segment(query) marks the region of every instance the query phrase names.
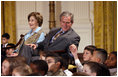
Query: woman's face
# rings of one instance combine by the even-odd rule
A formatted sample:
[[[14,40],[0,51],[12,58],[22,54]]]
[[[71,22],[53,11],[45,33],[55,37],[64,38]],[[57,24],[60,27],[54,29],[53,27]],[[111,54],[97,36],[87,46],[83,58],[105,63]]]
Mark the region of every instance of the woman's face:
[[[2,64],[2,75],[4,76],[9,75],[9,69],[10,65],[8,61],[6,60],[4,60]]]
[[[31,29],[36,29],[38,27],[38,23],[34,16],[32,16],[30,17],[28,22]]]
[[[89,61],[91,59],[92,55],[90,51],[86,50],[84,50],[83,59],[85,61]]]

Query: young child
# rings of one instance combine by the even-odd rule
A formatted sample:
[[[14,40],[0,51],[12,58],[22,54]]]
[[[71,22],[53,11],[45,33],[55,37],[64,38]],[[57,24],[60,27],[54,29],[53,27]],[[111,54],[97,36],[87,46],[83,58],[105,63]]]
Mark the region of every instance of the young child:
[[[107,60],[105,61],[105,65],[109,68],[111,76],[112,75],[113,76],[117,76],[117,52],[114,51],[110,53]]]
[[[37,74],[40,73],[42,77],[43,76],[46,75],[48,70],[48,63],[47,65],[46,61],[42,60],[36,60],[30,63],[31,70],[32,68],[33,73]]]
[[[40,56],[40,60],[45,60],[46,58],[46,56],[47,52],[43,51],[41,51],[39,52]]]
[[[4,33],[2,36],[2,41],[1,48],[2,48],[6,47],[9,41],[10,37],[11,36],[7,33]],[[6,51],[5,53],[6,50],[5,49],[1,49],[1,53],[2,57],[5,57],[6,55]]]
[[[75,61],[75,63],[78,68],[77,70],[80,72],[82,72],[83,68],[83,67],[78,57],[77,52],[77,48],[73,43],[69,48],[74,57]],[[89,61],[91,58],[93,54],[93,51],[97,48],[95,46],[91,45],[87,46],[86,46],[84,50],[83,59],[85,61]]]
[[[95,48],[97,49],[93,52],[93,56],[92,56],[90,61],[96,62],[99,63],[104,64],[105,60],[106,62],[107,56],[107,51],[101,48]]]
[[[85,61],[90,61],[91,57],[93,56],[93,52],[96,48],[96,47],[92,45],[89,45],[84,48],[83,59]]]
[[[6,56],[9,57],[17,56],[19,54],[14,52],[15,50],[15,45],[11,43],[10,42],[7,46],[6,52]]]
[[[106,66],[102,64],[96,62],[92,62],[88,61],[90,62],[85,62],[83,66],[83,72],[84,72],[89,75],[92,76],[110,76],[110,73]]]
[[[4,33],[2,36],[2,47],[6,47],[10,38],[10,35],[8,33]]]
[[[23,64],[13,69],[12,76],[26,76],[32,73],[32,71],[30,67],[30,66],[27,65],[27,64]]]
[[[11,76],[12,74],[13,69],[21,64],[21,63],[18,62],[15,58],[16,57],[10,57],[8,58],[7,58],[3,61],[2,66],[2,76]]]
[[[47,76],[66,76],[66,75],[62,69],[61,70],[63,63],[62,59],[63,58],[59,57],[60,56],[54,53],[48,53],[46,56],[46,61],[48,65],[48,71]]]

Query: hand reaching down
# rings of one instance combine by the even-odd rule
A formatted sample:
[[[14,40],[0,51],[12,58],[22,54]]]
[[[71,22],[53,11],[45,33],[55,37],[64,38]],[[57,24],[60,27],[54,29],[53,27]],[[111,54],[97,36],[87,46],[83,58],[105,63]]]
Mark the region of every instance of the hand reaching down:
[[[27,45],[34,49],[38,48],[37,47],[36,44],[25,44]]]

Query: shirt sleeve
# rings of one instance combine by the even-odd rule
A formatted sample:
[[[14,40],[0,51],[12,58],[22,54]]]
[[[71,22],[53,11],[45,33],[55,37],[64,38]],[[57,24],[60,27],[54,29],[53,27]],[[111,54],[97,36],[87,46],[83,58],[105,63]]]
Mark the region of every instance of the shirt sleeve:
[[[44,32],[42,32],[37,42],[38,43],[42,42],[45,38],[45,36]]]
[[[75,63],[78,69],[78,71],[82,72],[83,71],[83,67],[79,59],[77,59],[76,58]]]

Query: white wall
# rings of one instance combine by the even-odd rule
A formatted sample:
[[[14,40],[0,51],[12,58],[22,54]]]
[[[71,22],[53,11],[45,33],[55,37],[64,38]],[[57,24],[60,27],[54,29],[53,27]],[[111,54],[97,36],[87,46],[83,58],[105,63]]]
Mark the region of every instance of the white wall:
[[[83,52],[84,47],[90,44],[94,44],[93,35],[93,26],[94,20],[93,9],[94,5],[93,7],[93,2],[91,1],[69,1],[71,2],[67,1],[58,1],[60,2],[55,2],[55,6],[56,10],[55,8],[56,15],[55,13],[56,19],[56,23],[57,25],[55,26],[59,27],[59,14],[63,11],[69,11],[73,13],[74,15],[74,23],[72,27],[80,36],[81,38],[80,43],[78,48],[78,52]],[[32,1],[34,2],[28,1],[16,1],[16,18],[17,34],[17,41],[19,38],[20,34],[24,34],[28,32],[30,30],[28,25],[27,16],[30,12],[34,11],[38,11],[39,12],[43,15],[44,19],[43,26],[42,25],[44,32],[48,33],[49,29],[49,2],[47,1],[37,1],[39,2]]]
[[[81,39],[80,42],[78,49],[78,52],[83,52],[85,46],[92,44],[93,42],[92,37],[93,39],[93,32],[92,34],[93,28],[92,30],[93,24],[93,2],[87,1],[71,1],[69,2],[63,1],[61,5],[62,5],[62,11],[69,11],[73,13],[74,15],[74,23],[72,27],[80,36]]]
[[[17,42],[20,38],[20,34],[25,34],[26,33],[31,29],[29,27],[27,18],[30,13],[34,11],[40,12],[42,15],[44,20],[43,21],[43,25],[42,26],[45,33],[48,33],[49,31],[49,25],[48,27],[49,23],[48,20],[49,22],[49,4],[48,3],[50,2],[46,1],[36,1],[38,2],[32,1],[16,1],[16,27],[17,31],[16,29],[17,33]]]

